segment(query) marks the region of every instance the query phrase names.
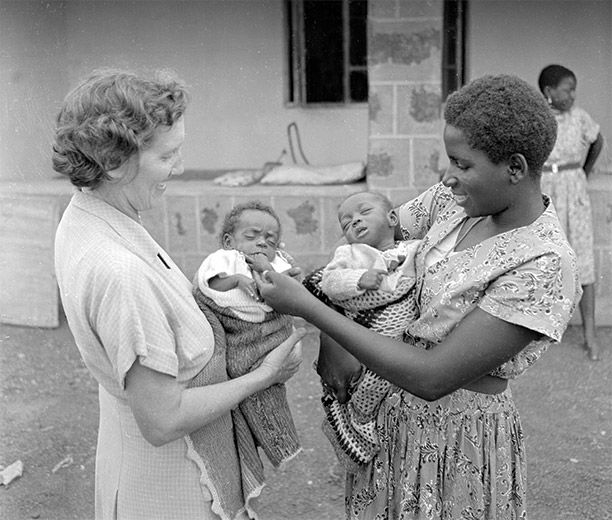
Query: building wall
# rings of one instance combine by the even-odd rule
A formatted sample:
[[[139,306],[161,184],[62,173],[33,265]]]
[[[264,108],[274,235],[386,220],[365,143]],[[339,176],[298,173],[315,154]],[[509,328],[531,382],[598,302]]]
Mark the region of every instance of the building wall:
[[[3,122],[0,132],[0,179],[42,179],[51,175],[50,156],[53,122],[62,100],[69,88],[95,67],[116,67],[147,71],[163,68],[171,68],[191,86],[192,102],[186,119],[187,141],[183,150],[187,169],[259,168],[266,162],[277,160],[283,149],[289,151],[286,130],[290,121],[298,122],[304,152],[311,164],[324,165],[367,159],[367,106],[363,104],[352,108],[312,109],[288,108],[285,104],[285,32],[282,0],[173,0],[164,1],[142,0],[0,0],[0,116]]]
[[[398,203],[416,195],[437,181],[444,163],[444,151],[441,139],[442,122],[441,115],[441,80],[443,0],[405,2],[398,0],[370,0],[369,7],[368,75],[370,84],[369,110],[370,134],[368,156],[368,185],[373,189],[387,191],[393,201]]]

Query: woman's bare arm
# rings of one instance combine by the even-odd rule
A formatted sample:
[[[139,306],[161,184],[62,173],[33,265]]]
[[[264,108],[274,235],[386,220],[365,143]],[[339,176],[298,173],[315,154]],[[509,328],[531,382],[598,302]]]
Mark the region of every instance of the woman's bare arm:
[[[435,400],[484,376],[522,350],[529,342],[540,337],[538,333],[495,317],[478,308],[469,313],[443,342],[428,350],[413,348],[402,342],[383,336],[360,325],[332,310],[291,279],[272,273],[266,281],[257,278],[260,291],[266,302],[281,312],[303,317],[333,339],[365,365],[382,377],[424,399]]]
[[[305,329],[296,329],[289,338],[266,356],[259,367],[245,375],[228,381],[201,387],[186,388],[178,383],[174,377],[149,369],[136,361],[126,374],[126,390],[128,401],[140,430],[145,439],[155,446],[160,446],[184,436],[227,413],[247,397],[276,383],[283,383],[296,373],[301,362],[301,347],[299,341],[305,334]]]
[[[600,154],[603,147],[603,137],[600,132],[597,136],[596,141],[591,144],[587,153],[583,167],[586,175],[589,176],[594,165],[596,161]]]

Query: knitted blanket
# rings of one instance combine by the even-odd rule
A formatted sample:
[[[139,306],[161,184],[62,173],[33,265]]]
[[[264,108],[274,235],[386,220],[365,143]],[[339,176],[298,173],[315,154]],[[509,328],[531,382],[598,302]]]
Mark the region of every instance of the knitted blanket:
[[[348,471],[354,471],[356,466],[369,462],[380,448],[378,434],[376,427],[376,417],[381,404],[391,387],[390,383],[364,366],[359,379],[352,385],[349,402],[340,404],[327,386],[323,384],[322,404],[326,414],[322,427],[324,433],[333,446],[337,456]],[[354,321],[383,335],[402,340],[407,326],[419,316],[414,291],[414,280],[405,280],[399,283],[392,293],[378,290],[369,290],[359,296],[342,302],[342,306],[328,298],[321,289],[323,268],[309,274],[304,281],[304,285],[310,292],[327,305],[344,314]]]
[[[230,378],[242,376],[257,367],[265,356],[291,335],[293,327],[293,317],[274,312],[266,313],[264,321],[260,323],[247,322],[241,319],[228,307],[220,307],[197,288],[194,293],[195,299],[201,309],[208,309],[213,312],[223,327],[227,344],[226,357],[227,372]],[[260,446],[274,467],[278,467],[296,455],[302,450],[286,396],[286,388],[284,384],[276,384],[250,396],[240,403],[239,408],[255,445]],[[241,435],[248,434],[241,431]]]
[[[187,436],[187,457],[197,465],[201,473],[200,484],[210,492],[213,498],[212,509],[223,520],[233,520],[241,515],[246,509],[252,518],[258,518],[249,502],[260,494],[264,486],[264,470],[250,431],[240,410],[235,409]],[[203,306],[202,310],[212,328],[214,336],[214,349],[213,356],[200,372],[190,382],[189,387],[205,386],[228,380],[226,369],[226,346],[225,335],[221,324],[210,309]]]

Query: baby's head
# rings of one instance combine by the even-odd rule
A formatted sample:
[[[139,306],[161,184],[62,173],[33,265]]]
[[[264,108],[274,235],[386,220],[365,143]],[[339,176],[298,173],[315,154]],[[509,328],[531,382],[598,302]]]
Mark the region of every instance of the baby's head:
[[[225,217],[220,236],[221,244],[224,249],[234,249],[246,254],[263,253],[270,262],[274,260],[280,241],[281,227],[280,220],[273,208],[255,200],[236,205]]]
[[[338,208],[338,219],[344,236],[349,244],[358,243],[366,244],[377,249],[383,250],[393,246],[395,241],[394,239],[395,227],[398,221],[390,199],[379,193],[370,191],[357,193],[347,196]]]

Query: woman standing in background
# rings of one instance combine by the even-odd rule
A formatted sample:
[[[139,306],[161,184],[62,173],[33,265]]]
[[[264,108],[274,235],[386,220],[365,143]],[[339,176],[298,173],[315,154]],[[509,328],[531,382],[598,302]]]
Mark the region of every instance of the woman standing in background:
[[[586,111],[575,105],[577,79],[572,71],[560,65],[554,64],[546,67],[541,71],[538,81],[540,90],[546,98],[557,120],[558,130],[555,146],[543,168],[542,183],[542,191],[551,197],[562,225],[569,241],[577,255],[583,295],[579,305],[582,319],[586,349],[591,360],[598,360],[600,356],[600,348],[596,338],[595,317],[595,276],[592,213],[587,187],[587,179],[601,151],[603,144],[603,138],[599,130],[599,126]]]

